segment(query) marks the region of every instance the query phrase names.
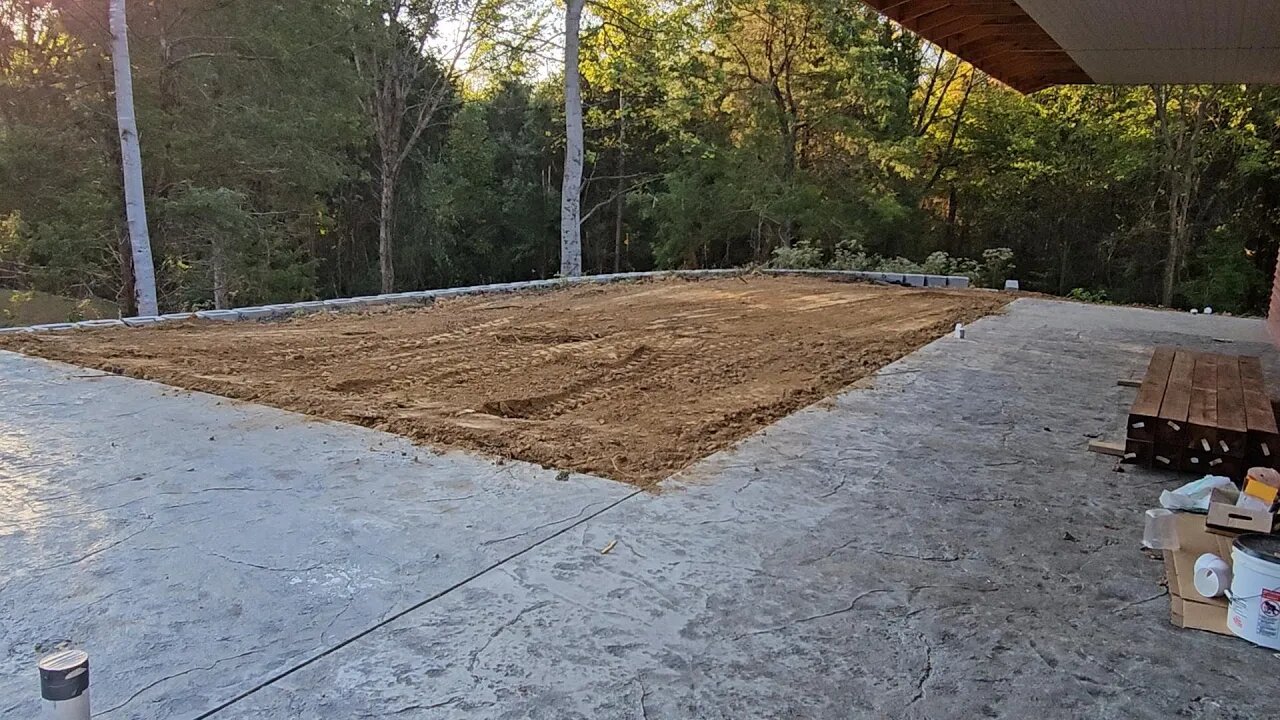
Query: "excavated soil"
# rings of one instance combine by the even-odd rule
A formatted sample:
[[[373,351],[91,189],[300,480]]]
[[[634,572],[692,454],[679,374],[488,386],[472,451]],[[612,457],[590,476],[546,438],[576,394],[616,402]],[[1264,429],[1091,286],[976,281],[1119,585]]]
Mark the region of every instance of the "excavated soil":
[[[463,298],[420,309],[317,315],[270,323],[188,323],[155,327],[0,337],[2,348],[398,433],[424,443],[462,448],[648,485],[798,409],[835,392],[963,323],[999,310],[1007,299],[993,293],[910,289],[812,279],[745,276],[741,278],[581,286],[540,293]]]

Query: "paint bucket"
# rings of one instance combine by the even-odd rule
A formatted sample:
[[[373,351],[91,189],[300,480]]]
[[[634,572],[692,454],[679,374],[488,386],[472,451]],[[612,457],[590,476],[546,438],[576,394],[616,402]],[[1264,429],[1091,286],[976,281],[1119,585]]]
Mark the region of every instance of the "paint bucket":
[[[1260,534],[1247,534],[1235,539],[1232,550],[1233,574],[1229,596],[1228,626],[1232,633],[1255,644],[1275,650],[1280,650],[1280,537]]]

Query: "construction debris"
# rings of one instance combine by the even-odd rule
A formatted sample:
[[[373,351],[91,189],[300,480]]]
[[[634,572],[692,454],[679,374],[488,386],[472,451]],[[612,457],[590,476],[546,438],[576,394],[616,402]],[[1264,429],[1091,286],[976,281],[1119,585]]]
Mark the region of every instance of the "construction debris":
[[[1145,466],[1180,471],[1223,475],[1239,481],[1248,467],[1276,467],[1280,440],[1275,417],[1266,392],[1259,358],[1215,354],[1168,348],[1157,348],[1151,360],[1128,417],[1124,460]]]
[[[1162,494],[1161,503],[1166,508],[1181,506],[1188,510],[1148,510],[1143,545],[1163,551],[1171,606],[1171,622],[1178,626],[1236,635],[1253,643],[1274,649],[1280,648],[1280,538],[1272,534],[1276,524],[1278,474],[1267,468],[1250,468],[1245,479],[1246,492],[1240,492],[1225,478],[1209,476]]]

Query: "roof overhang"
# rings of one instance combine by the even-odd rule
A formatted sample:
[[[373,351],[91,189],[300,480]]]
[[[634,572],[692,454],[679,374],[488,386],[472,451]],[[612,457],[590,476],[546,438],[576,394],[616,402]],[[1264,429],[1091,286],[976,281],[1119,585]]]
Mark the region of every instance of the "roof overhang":
[[[1280,83],[1280,0],[863,0],[888,17],[1025,94],[1057,84],[1091,84]]]

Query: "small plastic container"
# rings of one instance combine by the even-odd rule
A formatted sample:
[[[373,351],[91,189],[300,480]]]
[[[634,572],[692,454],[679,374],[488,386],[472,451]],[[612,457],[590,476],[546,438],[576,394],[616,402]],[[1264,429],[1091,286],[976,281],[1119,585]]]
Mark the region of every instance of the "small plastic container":
[[[1145,517],[1144,534],[1142,543],[1144,547],[1155,550],[1176,550],[1181,547],[1177,535],[1174,514],[1171,510],[1160,508],[1146,510]]]

